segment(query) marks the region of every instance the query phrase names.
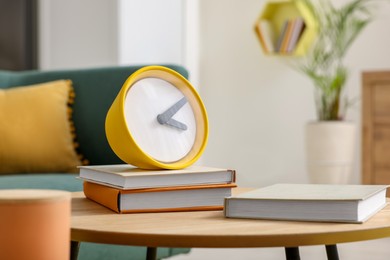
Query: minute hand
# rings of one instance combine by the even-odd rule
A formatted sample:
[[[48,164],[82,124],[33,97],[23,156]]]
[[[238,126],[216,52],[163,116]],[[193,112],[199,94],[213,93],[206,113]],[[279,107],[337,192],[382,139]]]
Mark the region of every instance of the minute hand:
[[[161,124],[166,124],[181,108],[187,103],[187,99],[184,97],[182,98],[174,104],[171,107],[161,114],[160,113],[157,117],[158,122]]]

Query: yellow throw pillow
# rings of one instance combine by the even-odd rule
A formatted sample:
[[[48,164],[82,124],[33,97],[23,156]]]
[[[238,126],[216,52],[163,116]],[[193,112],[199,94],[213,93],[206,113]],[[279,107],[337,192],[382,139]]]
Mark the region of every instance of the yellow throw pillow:
[[[46,83],[0,90],[0,173],[37,173],[76,172],[76,166],[81,165],[78,155],[75,150],[74,139],[74,131],[71,119],[71,110],[68,105],[73,101],[74,94],[71,80],[59,80]]]

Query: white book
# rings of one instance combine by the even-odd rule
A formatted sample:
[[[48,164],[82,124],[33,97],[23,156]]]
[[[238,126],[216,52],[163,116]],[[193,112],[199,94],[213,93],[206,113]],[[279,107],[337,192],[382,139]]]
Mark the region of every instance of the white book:
[[[386,191],[387,185],[342,185],[320,184],[277,184],[270,186],[258,189],[226,198],[224,213],[226,217],[235,218],[267,219],[282,220],[317,221],[336,222],[343,222],[362,223],[381,209],[386,205]]]
[[[275,34],[271,24],[268,20],[260,20],[257,25],[258,32],[260,37],[262,37],[263,42],[267,51],[267,52],[272,53],[275,51]]]
[[[235,179],[235,171],[228,169],[200,166],[192,166],[184,169],[176,170],[145,170],[126,164],[120,164],[116,165],[107,165],[85,166],[79,166],[80,171],[79,176],[81,179],[122,189],[130,189],[153,188],[179,186],[201,185],[224,184],[234,183]]]

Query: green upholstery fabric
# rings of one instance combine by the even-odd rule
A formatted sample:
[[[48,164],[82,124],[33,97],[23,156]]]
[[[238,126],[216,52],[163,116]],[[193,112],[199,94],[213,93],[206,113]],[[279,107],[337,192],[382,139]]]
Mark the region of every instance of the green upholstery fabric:
[[[53,174],[26,174],[10,175],[0,176],[0,189],[47,189],[64,190],[72,192],[77,191],[82,191],[82,181],[76,178],[78,174],[51,173]]]
[[[79,259],[107,259],[118,260],[141,259],[146,259],[146,247],[125,246],[119,245],[104,245],[104,248],[101,244],[89,243],[82,243],[80,247]],[[173,255],[190,252],[190,249],[168,248],[158,248],[157,253],[157,258],[159,259],[168,258]]]
[[[127,77],[143,66],[129,66],[125,67],[116,67],[72,70],[50,71],[30,71],[20,72],[0,71],[0,88],[8,88],[45,82],[61,79],[72,79],[76,96],[73,107],[73,119],[76,129],[77,141],[80,145],[80,151],[91,164],[111,164],[122,163],[120,159],[113,153],[106,140],[104,127],[105,117],[108,110]],[[13,175],[0,175],[0,189],[57,189],[71,191],[82,191],[82,181],[75,178],[77,174],[60,173],[44,174],[30,174],[25,173]],[[139,247],[86,243],[81,243],[78,260],[115,259],[145,259],[146,253],[146,247]],[[158,258],[165,258],[177,254],[190,252],[185,248],[158,248]],[[188,78],[188,73],[183,67],[166,65]]]

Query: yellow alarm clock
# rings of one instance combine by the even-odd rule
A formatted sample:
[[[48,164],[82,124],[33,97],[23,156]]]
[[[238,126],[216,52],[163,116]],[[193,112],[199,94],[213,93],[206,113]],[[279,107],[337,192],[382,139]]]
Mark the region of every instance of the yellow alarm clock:
[[[107,113],[105,125],[106,136],[112,149],[120,159],[129,164],[145,169],[178,169],[185,168],[193,164],[202,154],[206,146],[208,138],[208,120],[205,107],[199,95],[192,85],[181,75],[175,71],[163,66],[147,66],[136,71],[128,78]]]

